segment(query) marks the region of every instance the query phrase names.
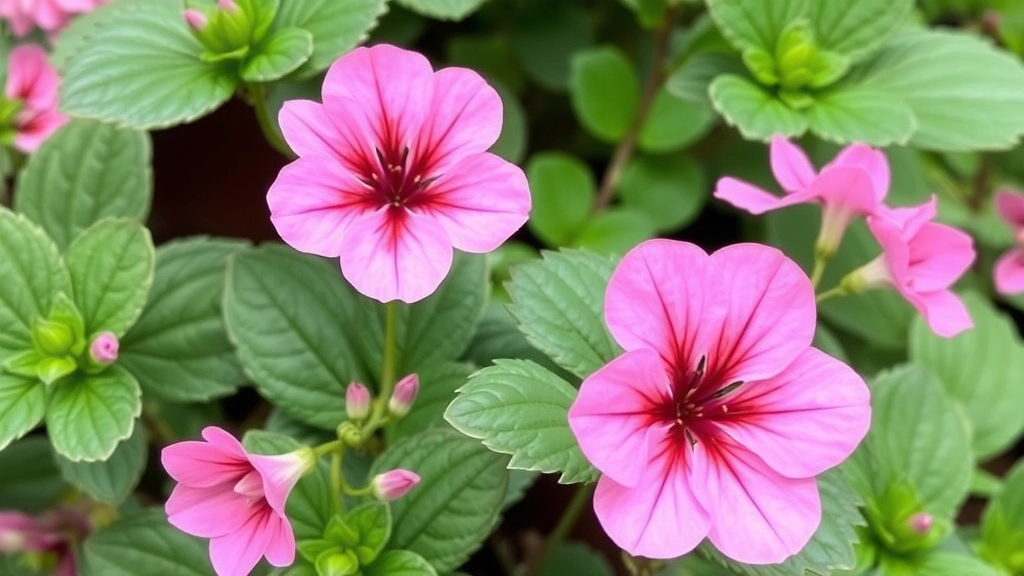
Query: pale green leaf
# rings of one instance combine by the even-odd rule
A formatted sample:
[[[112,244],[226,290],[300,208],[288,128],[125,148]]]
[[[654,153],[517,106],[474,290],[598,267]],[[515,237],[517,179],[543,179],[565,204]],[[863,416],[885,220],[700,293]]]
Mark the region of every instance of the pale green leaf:
[[[458,21],[464,19],[482,5],[486,0],[395,0],[401,5],[419,14],[437,19]]]
[[[248,82],[268,82],[279,79],[295,70],[310,58],[313,51],[313,39],[311,33],[299,27],[290,27],[274,30],[254,48],[256,53],[249,56],[241,70],[241,78]]]
[[[680,228],[693,221],[700,214],[710,195],[703,171],[698,163],[690,157],[677,155],[663,156],[636,155],[626,166],[619,185],[618,194],[624,206],[642,212],[655,225],[657,232],[669,232]]]
[[[621,51],[613,47],[601,47],[578,52],[572,57],[569,87],[571,102],[576,115],[586,130],[598,139],[615,144],[625,136],[637,107],[640,95],[639,83],[633,65]]]
[[[591,168],[574,156],[560,152],[542,152],[532,156],[526,166],[526,173],[529,181],[532,198],[532,207],[528,226],[529,230],[549,246],[556,247],[569,243],[590,215],[596,195],[596,183]]]
[[[752,48],[757,48],[769,52],[774,52],[778,38],[786,26],[806,14],[808,0],[774,0],[769,2],[762,0],[707,0],[709,11],[718,27],[729,42],[740,51]]]
[[[160,508],[154,508],[123,518],[91,535],[84,543],[83,554],[86,565],[92,575],[115,576],[213,576],[213,570],[210,562],[207,541],[187,535],[168,524],[164,510]]]
[[[95,461],[109,458],[119,442],[129,437],[141,412],[141,392],[138,384],[132,375],[115,364],[99,374],[91,375],[77,373],[63,380],[53,387],[46,416],[47,431],[55,450],[61,455],[72,461]]]
[[[382,553],[380,557],[373,563],[363,568],[361,573],[365,576],[436,576],[437,572],[426,559],[416,553],[406,550],[389,550]]]
[[[1008,573],[1018,573],[1024,566],[1024,556],[1020,555],[1024,547],[1024,464],[1017,464],[1008,474],[1002,489],[988,504],[982,517],[978,552],[980,556],[994,565],[1002,568]]]
[[[897,96],[871,90],[850,87],[845,89],[837,89],[816,97],[813,105],[805,111],[811,132],[824,139],[842,144],[856,142],[877,146],[886,146],[894,143],[905,144],[915,132],[917,124],[914,114],[905,102]]]
[[[801,136],[809,125],[804,115],[792,109],[784,103],[766,92],[760,87],[749,80],[736,75],[726,74],[716,78],[709,87],[709,93],[713,106],[725,119],[728,124],[737,128],[744,137],[748,139],[767,141],[776,133],[789,137]]]
[[[147,457],[147,444],[144,426],[137,422],[130,437],[118,443],[110,457],[102,461],[88,462],[73,462],[57,454],[56,461],[63,477],[71,484],[79,488],[97,500],[117,505],[126,498],[138,482],[144,470]]]
[[[597,254],[621,256],[638,244],[655,236],[657,228],[645,211],[626,206],[607,209],[589,219],[584,227],[579,231],[573,243],[573,247],[584,248]]]
[[[33,429],[44,419],[46,408],[46,390],[44,385],[36,379],[0,373],[0,451],[12,442],[20,438]]]
[[[737,75],[742,75],[746,72],[743,63],[736,55],[709,51],[695,54],[689,58],[670,75],[666,82],[665,88],[670,94],[687,101],[698,103],[708,103],[708,87],[714,79],[724,74]]]
[[[921,562],[915,566],[917,574],[931,576],[1005,576],[1005,573],[975,557],[968,555],[949,552],[939,552],[929,555]]]
[[[713,109],[706,100],[698,103],[681,99],[664,89],[656,94],[647,118],[640,132],[637,143],[641,150],[654,153],[679,150],[695,142],[707,134],[713,127],[717,117]]]
[[[914,0],[857,0],[857,2],[813,1],[808,3],[808,15],[815,33],[816,44],[821,48],[841,54],[855,63],[864,59],[879,49],[900,26],[904,23],[914,6]]]
[[[297,27],[305,30],[313,36],[313,51],[307,62],[296,72],[295,76],[306,77],[326,68],[340,56],[359,45],[367,36],[368,32],[374,28],[379,18],[385,11],[385,0],[285,0],[281,4],[275,20],[275,29]]]

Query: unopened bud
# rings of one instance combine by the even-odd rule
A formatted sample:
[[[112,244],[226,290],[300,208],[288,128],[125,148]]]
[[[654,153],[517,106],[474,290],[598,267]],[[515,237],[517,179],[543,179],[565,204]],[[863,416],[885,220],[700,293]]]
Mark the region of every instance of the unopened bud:
[[[36,350],[44,356],[62,356],[68,353],[74,342],[74,336],[71,328],[61,323],[39,319],[33,324],[32,335]]]
[[[400,418],[404,416],[409,412],[418,392],[419,383],[417,374],[413,373],[403,378],[396,384],[388,405],[389,412],[396,418]]]
[[[907,522],[909,528],[917,534],[925,535],[930,531],[934,523],[934,519],[932,515],[924,512],[919,512],[910,517]]]
[[[402,497],[420,482],[420,476],[413,472],[402,469],[395,469],[375,476],[372,481],[372,491],[376,498],[382,501],[391,501]]]
[[[351,382],[346,389],[346,412],[349,419],[357,421],[365,419],[369,414],[370,410],[371,396],[369,391],[365,385],[359,382]]]
[[[92,360],[96,363],[103,366],[109,365],[118,359],[119,345],[119,341],[116,335],[111,332],[102,332],[93,339],[89,348],[89,353]]]
[[[363,442],[363,436],[358,425],[350,421],[345,421],[340,424],[336,430],[338,438],[346,445],[352,447],[359,447]]]
[[[198,32],[203,30],[208,25],[208,19],[202,12],[192,9],[185,10],[183,15],[186,22],[191,29]]]
[[[236,12],[239,10],[239,6],[237,4],[234,0],[218,0],[218,7],[223,10],[230,12]]]

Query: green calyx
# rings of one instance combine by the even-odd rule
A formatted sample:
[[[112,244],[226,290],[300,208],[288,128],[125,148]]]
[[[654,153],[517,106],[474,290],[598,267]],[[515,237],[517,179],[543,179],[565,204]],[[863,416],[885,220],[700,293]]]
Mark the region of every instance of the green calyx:
[[[808,90],[824,88],[836,82],[849,68],[849,59],[836,53],[820,49],[814,39],[813,31],[806,20],[796,20],[781,33],[776,43],[774,53],[758,48],[753,48],[743,51],[742,58],[747,67],[758,81],[767,86],[777,87],[779,97],[790,106],[797,109],[807,108],[815,102]]]
[[[24,107],[24,102],[20,100],[15,100],[0,98],[0,145],[9,146],[13,145],[17,132],[17,118]]]
[[[191,32],[204,48],[201,59],[207,62],[219,62],[229,60],[243,60],[249,55],[251,48],[264,39],[270,28],[278,9],[279,0],[219,0],[214,7],[193,7],[189,9],[201,13],[205,18],[205,23],[200,26],[191,26]]]
[[[391,517],[389,508],[385,505],[377,502],[367,502],[353,509],[343,516],[336,516],[332,518],[325,530],[322,538],[302,541],[297,544],[298,553],[315,566],[318,576],[354,576],[362,574],[362,569],[372,565],[379,557],[390,537],[391,529]]]
[[[885,551],[898,556],[910,555],[916,552],[932,549],[948,536],[954,527],[948,519],[931,516],[923,507],[913,487],[905,482],[898,482],[889,487],[881,499],[869,503],[864,510],[873,538]]]
[[[318,576],[354,576],[361,574],[359,561],[351,550],[326,550],[315,560],[315,566]]]
[[[10,373],[28,377],[37,378],[46,384],[51,384],[79,368],[88,343],[85,335],[83,318],[72,300],[62,293],[57,298],[48,317],[36,319],[33,323],[31,333],[33,348],[9,358],[3,365],[4,370]]]

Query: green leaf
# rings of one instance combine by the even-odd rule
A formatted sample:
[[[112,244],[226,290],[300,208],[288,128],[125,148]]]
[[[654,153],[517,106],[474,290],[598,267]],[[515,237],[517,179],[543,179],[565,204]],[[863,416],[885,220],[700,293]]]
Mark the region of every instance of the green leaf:
[[[640,93],[639,82],[633,66],[626,56],[617,48],[606,46],[577,52],[572,58],[569,87],[573,110],[585,129],[598,139],[615,144],[625,136],[638,104]]]
[[[416,553],[406,550],[390,550],[384,552],[374,563],[361,569],[364,576],[436,576],[437,572],[426,559]]]
[[[806,115],[811,131],[821,138],[842,144],[858,142],[876,146],[886,146],[894,143],[905,144],[917,129],[917,122],[912,110],[897,96],[868,89],[852,88],[838,89],[816,97],[813,105],[806,110]]]
[[[914,6],[914,0],[860,0],[849,4],[837,2],[817,1],[808,3],[808,15],[815,33],[815,39],[818,46],[826,50],[839,53],[848,58],[854,63],[859,62],[878,50],[904,22]]]
[[[1015,574],[1024,570],[1024,556],[1021,552],[1024,548],[1024,464],[1017,464],[1006,477],[1002,491],[991,500],[985,510],[981,520],[980,542],[978,544],[978,552],[981,557],[1011,574]]]
[[[872,387],[872,426],[867,437],[844,467],[859,494],[867,499],[878,500],[897,482],[905,482],[914,488],[926,511],[940,517],[952,517],[967,494],[973,467],[968,430],[964,418],[953,401],[946,397],[937,379],[925,368],[913,364],[886,372],[874,380]]]
[[[237,348],[240,361],[259,391],[286,413],[306,423],[332,430],[345,418],[344,389],[352,380],[367,381],[358,362],[347,329],[356,297],[345,285],[335,262],[299,254],[281,245],[264,245],[257,249],[237,254],[229,266],[225,291],[225,317],[229,335]]]
[[[392,521],[390,510],[386,504],[374,501],[369,501],[348,512],[344,518],[344,523],[356,531],[359,538],[358,544],[353,547],[354,552],[359,560],[360,565],[365,566],[374,562],[387,543],[391,535]]]
[[[585,49],[593,42],[594,34],[591,12],[571,0],[547,0],[528,4],[514,12],[511,33],[512,44],[527,74],[543,87],[560,92],[565,90],[569,84],[571,61],[575,54]]]
[[[393,519],[393,532],[388,548],[409,550],[423,556],[437,571],[442,573],[461,565],[484,540],[496,524],[508,481],[508,474],[505,468],[506,458],[488,450],[479,443],[452,430],[434,429],[392,444],[373,465],[373,474],[397,468],[412,470],[420,475],[422,481],[405,496],[391,503]]]
[[[526,152],[528,136],[528,125],[526,112],[515,93],[507,87],[491,79],[490,84],[495,88],[502,100],[503,110],[502,128],[498,140],[491,146],[490,151],[513,163],[520,164]]]
[[[646,120],[640,132],[637,143],[641,150],[655,153],[679,150],[695,142],[707,134],[714,125],[717,116],[707,101],[696,103],[678,98],[663,88],[656,95]]]
[[[808,122],[804,116],[769,94],[760,87],[745,78],[730,73],[716,78],[709,87],[709,93],[713,106],[724,118],[729,125],[736,127],[745,138],[766,141],[777,133],[790,137],[800,136],[807,130]]]
[[[38,379],[0,373],[0,450],[4,449],[11,442],[20,438],[33,429],[44,419],[46,408],[46,388]]]
[[[509,510],[507,509],[519,502],[525,497],[526,493],[533,485],[541,474],[529,471],[511,469],[509,472],[509,479],[507,491],[502,503],[502,511]]]
[[[800,552],[779,564],[757,566],[739,563],[726,558],[708,544],[702,545],[701,550],[737,574],[745,576],[802,576],[806,574],[836,574],[843,570],[852,570],[856,564],[855,543],[859,541],[856,527],[864,524],[859,507],[863,504],[840,471],[833,469],[818,477],[818,485],[822,503],[822,518],[821,523],[809,542]]]
[[[146,393],[174,401],[203,401],[231,394],[245,379],[233,347],[228,339],[222,313],[223,294],[228,257],[244,248],[244,243],[226,240],[216,240],[199,237],[171,242],[157,249],[153,285],[146,306],[137,322],[122,339],[118,362],[136,376]]]
[[[83,231],[101,219],[109,217],[131,218],[140,222],[144,221],[150,208],[152,186],[150,165],[151,147],[146,133],[88,120],[74,120],[46,140],[36,152],[30,155],[24,169],[20,172],[14,206],[16,210],[41,225],[60,248],[64,249]]]
[[[544,252],[542,260],[525,263],[513,268],[511,272],[512,281],[506,286],[513,301],[510,311],[530,343],[562,367],[582,378],[599,368],[616,356],[621,351],[611,338],[603,322],[604,291],[615,265],[612,260],[582,251],[565,250],[560,252]]]
[[[696,219],[708,200],[709,192],[703,171],[697,162],[688,156],[658,156],[636,155],[626,166],[619,185],[618,194],[625,207],[640,211],[654,224],[658,232],[675,231]]]
[[[1006,576],[1001,571],[972,556],[950,552],[938,552],[929,555],[921,562],[915,566],[915,574],[934,576]]]
[[[49,440],[44,436],[32,436],[13,443],[0,451],[0,470],[5,471],[0,477],[0,509],[12,509],[30,513],[39,513],[56,505],[66,489],[65,484],[54,462],[53,453]]]
[[[1024,92],[1015,88],[1024,84],[1024,67],[1018,59],[992,46],[988,42],[965,34],[937,31],[905,31],[893,38],[872,61],[853,71],[847,82],[853,85],[903,98],[912,110],[917,120],[918,128],[910,142],[916,147],[933,150],[964,151],[982,149],[1007,149],[1016,144],[1024,131],[1024,117],[1018,113],[1024,106]]]
[[[292,72],[298,68],[309,59],[313,51],[313,38],[309,31],[296,27],[290,27],[272,31],[258,46],[254,47],[255,53],[249,56],[241,70],[241,78],[248,82],[268,82],[279,79]]]
[[[774,53],[777,41],[783,30],[807,11],[808,0],[778,0],[767,2],[760,0],[707,0],[709,11],[715,22],[727,40],[740,51],[755,48]]]
[[[445,419],[463,434],[481,440],[491,450],[512,456],[508,468],[562,474],[558,482],[566,484],[595,481],[599,475],[580,450],[575,437],[569,427],[567,413],[576,396],[576,390],[568,383],[536,363],[525,360],[497,360],[493,366],[482,369],[471,377],[445,412]]]
[[[640,243],[655,236],[656,228],[645,212],[624,207],[617,207],[602,211],[590,219],[575,238],[574,247],[584,248],[598,254],[621,255]]]
[[[50,396],[46,417],[47,431],[55,449],[59,454],[73,461],[95,461],[109,458],[120,441],[129,438],[135,425],[135,419],[141,414],[141,392],[138,384],[132,375],[115,364],[99,374],[91,375],[76,373],[55,386]]]
[[[34,320],[48,316],[58,293],[71,293],[71,280],[56,246],[43,230],[23,216],[15,214],[0,206],[0,279],[0,324],[3,328],[0,332],[0,360],[5,360],[12,355],[32,349],[31,328]]]
[[[284,28],[297,27],[305,30],[312,35],[313,50],[309,58],[294,75],[300,77],[307,77],[326,68],[341,55],[354,48],[366,38],[369,31],[373,29],[379,18],[385,11],[385,0],[287,0],[282,2],[276,17],[274,29],[279,30]]]
[[[585,544],[574,542],[566,542],[560,544],[551,551],[540,571],[540,576],[562,576],[575,575],[598,576],[615,576],[612,568],[603,556]]]
[[[149,231],[137,221],[118,219],[108,219],[97,223],[77,237],[68,248],[66,259],[74,288],[75,302],[84,318],[86,335],[109,331],[121,336],[133,325],[142,312],[153,280],[155,254]]]
[[[456,390],[464,384],[473,370],[471,366],[464,364],[444,363],[425,367],[419,374],[420,386],[419,392],[410,412],[388,429],[388,439],[392,442],[405,437],[414,435],[430,428],[445,425],[444,413],[449,404],[455,397]]]
[[[236,74],[227,63],[215,64],[204,63],[198,58],[203,49],[189,31],[181,15],[181,5],[176,2],[127,2],[94,32],[89,41],[79,44],[63,69],[60,98],[62,111],[76,117],[92,118],[142,129],[155,129],[191,121],[212,111],[232,96],[237,83]]]
[[[92,462],[73,462],[57,454],[56,461],[64,479],[81,489],[95,499],[117,505],[127,497],[138,482],[145,468],[147,452],[147,446],[144,428],[141,424],[136,423],[130,437],[118,444],[110,457],[102,461]]]
[[[594,203],[596,192],[596,183],[591,168],[574,156],[560,152],[541,152],[532,156],[526,166],[526,170],[533,202],[528,226],[531,232],[548,245],[554,247],[567,245],[586,222]]]
[[[522,92],[525,86],[525,75],[517,60],[508,35],[498,32],[479,34],[465,34],[452,37],[446,44],[447,59],[451,64],[472,69],[478,72],[492,83],[496,81],[500,87],[505,88],[514,94]],[[505,101],[505,95],[502,89],[497,90]]]
[[[962,296],[975,327],[954,338],[940,338],[932,332],[922,318],[917,317],[912,325],[909,342],[909,356],[911,360],[931,369],[949,396],[961,404],[971,424],[974,456],[980,460],[996,455],[1012,445],[1024,429],[1024,421],[1019,416],[1018,406],[1024,405],[1024,388],[1019,384],[1024,374],[1024,346],[1021,342],[1014,322],[1006,315],[996,310],[987,298],[972,292]]]
[[[736,55],[710,51],[708,52],[698,52],[689,58],[670,75],[666,81],[665,89],[669,93],[683,100],[698,103],[707,103],[709,86],[714,79],[724,74],[737,75],[745,75],[745,69],[741,60]]]
[[[207,541],[189,536],[168,524],[163,509],[150,509],[122,519],[86,538],[83,548],[85,563],[91,574],[107,576],[209,576],[213,573],[209,558]]]
[[[515,320],[504,304],[490,302],[469,346],[462,358],[480,367],[491,365],[496,358],[512,358],[532,360],[553,371],[561,372],[560,368],[545,355],[531,345],[517,327]],[[563,373],[567,377],[571,377],[568,373]]]
[[[395,0],[401,5],[419,14],[436,19],[457,21],[465,18],[482,5],[485,0]]]

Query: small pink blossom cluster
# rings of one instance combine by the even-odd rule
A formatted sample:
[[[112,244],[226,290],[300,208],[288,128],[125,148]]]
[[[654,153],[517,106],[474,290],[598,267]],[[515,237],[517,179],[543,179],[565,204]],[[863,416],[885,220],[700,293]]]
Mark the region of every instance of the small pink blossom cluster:
[[[755,215],[801,203],[816,202],[822,205],[822,224],[816,248],[816,257],[828,259],[834,254],[847,227],[855,218],[866,217],[868,226],[883,251],[882,255],[850,276],[850,287],[860,290],[885,286],[893,288],[921,313],[935,333],[948,338],[972,327],[973,323],[962,301],[952,292],[951,287],[970,266],[976,257],[972,238],[958,229],[933,222],[936,215],[935,197],[921,205],[907,208],[891,208],[884,203],[891,182],[888,162],[883,152],[857,143],[844,149],[817,173],[803,151],[780,136],[775,136],[770,145],[770,162],[773,173],[786,195],[779,197],[745,182],[732,178],[723,178],[717,183],[716,197]]]
[[[67,122],[68,118],[58,111],[58,97],[59,77],[53,66],[49,63],[47,53],[42,47],[32,44],[22,44],[13,49],[8,58],[6,83],[4,96],[8,107],[13,107],[13,117],[5,118],[14,132],[13,146],[24,153],[33,152],[51,135]]]
[[[51,571],[52,576],[76,576],[77,572],[73,545],[85,538],[92,530],[92,525],[85,511],[78,506],[62,506],[37,516],[30,516],[20,512],[0,511],[0,553],[26,553],[40,556],[38,564]]]
[[[0,0],[0,17],[7,21],[15,35],[20,37],[25,35],[37,28],[49,33],[55,33],[67,25],[73,15],[87,13],[106,3],[111,0]]]

